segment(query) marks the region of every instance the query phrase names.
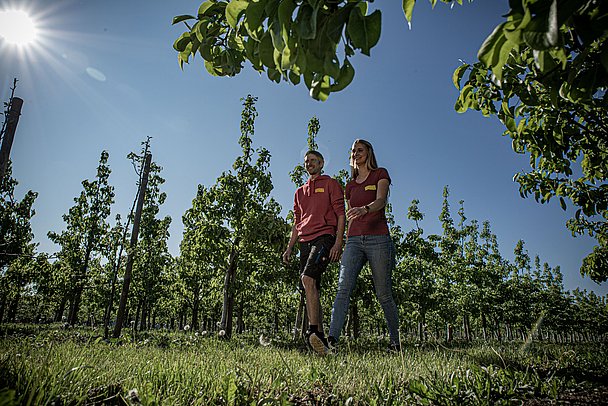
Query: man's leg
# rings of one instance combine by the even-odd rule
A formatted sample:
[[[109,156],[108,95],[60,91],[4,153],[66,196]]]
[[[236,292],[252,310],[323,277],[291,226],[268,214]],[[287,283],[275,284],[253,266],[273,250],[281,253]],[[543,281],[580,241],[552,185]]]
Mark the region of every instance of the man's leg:
[[[307,305],[307,312],[309,319],[309,327],[308,342],[315,352],[323,355],[328,352],[328,347],[323,330],[322,319],[322,310],[320,300],[320,279],[329,262],[329,251],[335,241],[335,237],[329,235],[325,235],[314,240],[308,258],[301,280],[305,290]]]
[[[306,275],[302,275],[301,279],[305,290],[306,300],[306,307],[310,325],[317,326],[318,331],[323,332],[322,322],[321,315],[320,294],[319,290],[317,286],[317,281],[311,277]]]

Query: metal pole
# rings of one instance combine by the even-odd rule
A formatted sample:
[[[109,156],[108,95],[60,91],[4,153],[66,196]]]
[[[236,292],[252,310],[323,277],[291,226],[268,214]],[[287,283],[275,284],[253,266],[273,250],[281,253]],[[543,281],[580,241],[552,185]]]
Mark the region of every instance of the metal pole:
[[[136,210],[134,217],[130,245],[130,249],[128,253],[127,261],[119,307],[113,333],[113,338],[119,338],[121,333],[122,326],[124,322],[130,285],[132,276],[132,270],[134,259],[134,252],[137,245],[140,221],[143,208],[151,162],[152,157],[150,153],[146,153],[143,169],[142,180],[140,186]]]
[[[5,133],[3,134],[2,143],[0,150],[0,179],[4,179],[8,165],[9,158],[16,129],[19,119],[23,102],[22,98],[14,97],[11,100],[7,120]]]

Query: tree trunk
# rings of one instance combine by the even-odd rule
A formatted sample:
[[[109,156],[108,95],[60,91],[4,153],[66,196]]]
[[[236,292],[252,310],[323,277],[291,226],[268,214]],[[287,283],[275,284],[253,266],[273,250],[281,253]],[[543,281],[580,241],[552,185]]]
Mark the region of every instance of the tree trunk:
[[[147,330],[148,309],[149,305],[148,304],[147,296],[148,295],[144,294],[145,295],[143,301],[142,299],[141,312],[141,316],[140,331],[144,331]]]
[[[16,294],[14,298],[10,301],[10,304],[8,310],[7,318],[9,322],[15,322],[16,320],[17,311],[21,296],[21,289],[19,289]]]
[[[487,322],[485,314],[482,311],[481,316],[482,332],[484,342],[485,341],[487,341]]]
[[[121,260],[124,247],[123,243],[126,237],[127,226],[125,226],[121,241],[120,248],[118,251],[118,255],[116,258],[116,251],[114,254],[111,287],[107,305],[106,310],[104,316],[104,337],[106,340],[109,336],[109,327],[113,304],[114,298],[116,291],[116,286],[118,274],[120,267]]]
[[[446,323],[446,340],[447,342],[451,342],[453,339],[453,327],[450,323]]]
[[[57,307],[55,314],[54,320],[55,322],[59,322],[63,321],[63,315],[65,311],[65,308],[67,304],[68,299],[66,294],[65,293],[62,297],[61,301]]]
[[[139,326],[140,318],[140,314],[142,307],[142,305],[141,300],[139,300],[137,306],[135,316],[134,325],[136,330]]]
[[[199,328],[199,317],[200,295],[200,285],[196,285],[193,291],[193,307],[192,312],[191,325],[193,330],[198,330]]]
[[[243,319],[244,310],[243,309],[243,304],[242,300],[241,300],[238,305],[237,312],[237,333],[240,334],[244,332],[245,326]]]
[[[230,339],[232,334],[234,301],[235,297],[234,286],[234,282],[236,273],[238,254],[238,237],[236,238],[232,246],[228,266],[226,270],[223,291],[223,304],[222,311],[221,328],[224,332],[224,336],[226,339]]]
[[[418,324],[418,339],[421,343],[426,341],[426,326],[425,328],[426,321],[426,317],[425,312],[421,312]]]

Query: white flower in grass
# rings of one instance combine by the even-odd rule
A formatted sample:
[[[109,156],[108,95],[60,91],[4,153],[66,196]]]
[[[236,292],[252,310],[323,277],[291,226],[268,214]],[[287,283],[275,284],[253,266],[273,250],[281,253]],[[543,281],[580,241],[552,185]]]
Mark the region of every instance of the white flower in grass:
[[[128,398],[133,402],[139,403],[140,401],[138,392],[136,388],[129,390],[128,394]]]
[[[260,334],[259,339],[259,341],[260,345],[264,346],[268,346],[271,344],[271,340],[264,336],[264,334]]]
[[[201,332],[201,336],[205,336],[209,333],[205,330]]]
[[[190,330],[190,326],[189,325],[185,325],[183,329],[185,330],[183,331],[189,331]]]
[[[224,337],[226,333],[225,330],[221,330],[218,332],[218,336],[220,337]]]
[[[199,336],[199,332],[197,330],[195,333],[195,336],[199,337],[197,336]]]

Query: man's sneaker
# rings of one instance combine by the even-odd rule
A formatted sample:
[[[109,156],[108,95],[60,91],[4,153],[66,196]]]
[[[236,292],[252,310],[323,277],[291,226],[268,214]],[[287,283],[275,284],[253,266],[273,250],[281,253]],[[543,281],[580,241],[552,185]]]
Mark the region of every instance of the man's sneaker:
[[[312,331],[307,329],[304,334],[304,340],[308,349],[315,351],[314,350],[311,345],[309,339],[312,333]]]
[[[391,342],[388,347],[387,350],[387,352],[392,353],[397,353],[401,352],[401,347],[399,343]]]
[[[329,353],[329,349],[327,341],[323,333],[318,332],[314,332],[309,335],[308,340],[309,344],[316,353],[320,355],[325,355]]]

